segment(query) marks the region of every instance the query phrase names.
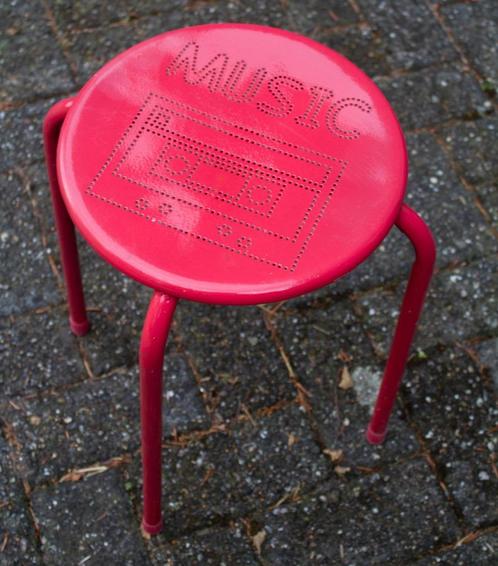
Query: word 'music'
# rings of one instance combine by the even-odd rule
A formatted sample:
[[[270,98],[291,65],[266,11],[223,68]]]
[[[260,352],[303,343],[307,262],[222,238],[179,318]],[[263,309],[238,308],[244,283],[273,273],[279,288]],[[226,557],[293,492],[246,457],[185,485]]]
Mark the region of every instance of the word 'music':
[[[329,132],[335,136],[350,140],[358,138],[361,133],[357,128],[345,128],[345,123],[351,110],[369,113],[373,109],[369,103],[359,98],[347,97],[336,100],[332,90],[318,85],[307,86],[297,78],[287,75],[271,75],[264,66],[251,70],[244,60],[231,61],[227,53],[219,53],[207,61],[199,62],[199,43],[189,41],[170,63],[166,70],[168,77],[182,72],[185,82],[191,85],[203,85],[213,93],[219,93],[229,100],[242,103],[254,103],[258,110],[275,118],[282,118],[293,115],[295,123],[305,128],[316,129],[321,126],[320,116]],[[301,93],[298,100],[301,104],[296,104],[297,93]],[[345,109],[349,109],[348,114],[343,114]],[[322,114],[324,108],[328,109]]]

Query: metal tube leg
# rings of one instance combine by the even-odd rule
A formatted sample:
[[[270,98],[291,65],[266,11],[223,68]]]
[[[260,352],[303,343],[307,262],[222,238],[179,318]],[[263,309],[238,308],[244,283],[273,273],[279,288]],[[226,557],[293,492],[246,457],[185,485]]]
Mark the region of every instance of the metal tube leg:
[[[45,118],[43,126],[46,165],[49,179],[54,214],[61,255],[61,260],[69,308],[70,327],[73,333],[79,336],[86,334],[90,327],[86,311],[80,269],[76,237],[73,223],[68,213],[61,194],[58,180],[56,163],[57,155],[57,147],[60,131],[67,112],[72,104],[72,99],[64,99],[52,106]]]
[[[436,253],[434,240],[430,230],[421,218],[411,209],[403,204],[396,222],[397,227],[409,238],[416,252],[416,258],[410,274],[392,344],[373,414],[366,435],[369,442],[375,444],[382,443],[385,437],[388,421],[393,407],[408,357],[409,351],[433,271]]]
[[[152,298],[147,312],[141,337],[139,358],[140,366],[140,391],[143,481],[143,503],[144,507],[142,525],[143,529],[150,534],[158,533],[162,529],[161,506],[161,452],[162,430],[162,371],[165,346],[176,305],[176,299],[160,292],[156,291]]]

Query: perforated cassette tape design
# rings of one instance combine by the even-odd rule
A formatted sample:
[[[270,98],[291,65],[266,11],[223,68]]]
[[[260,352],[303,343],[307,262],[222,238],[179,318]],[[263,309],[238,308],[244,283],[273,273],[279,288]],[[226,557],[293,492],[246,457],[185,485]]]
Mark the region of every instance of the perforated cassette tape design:
[[[343,161],[276,138],[265,133],[205,112],[167,97],[150,94],[125,134],[115,147],[104,167],[88,188],[89,194],[156,224],[158,229],[172,229],[201,241],[291,271],[295,269],[321,219],[345,168]],[[273,226],[286,226],[285,230],[274,231]]]

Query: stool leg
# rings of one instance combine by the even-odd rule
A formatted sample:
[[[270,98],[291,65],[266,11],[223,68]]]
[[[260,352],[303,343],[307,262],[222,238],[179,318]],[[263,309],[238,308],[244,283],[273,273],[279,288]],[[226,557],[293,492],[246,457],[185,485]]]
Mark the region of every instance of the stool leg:
[[[409,238],[416,252],[416,258],[410,274],[394,336],[380,389],[372,417],[366,435],[369,442],[373,444],[378,444],[384,441],[388,422],[405,368],[411,343],[413,338],[433,271],[436,253],[434,240],[430,230],[421,218],[411,209],[403,204],[396,222],[397,227]]]
[[[52,106],[44,119],[43,130],[46,163],[51,192],[52,202],[61,255],[61,260],[69,308],[70,327],[73,333],[79,336],[86,334],[89,329],[89,324],[86,311],[81,277],[75,231],[73,223],[68,213],[61,194],[57,174],[57,168],[56,164],[58,139],[63,122],[68,111],[72,104],[72,99],[64,99]]]
[[[144,506],[142,526],[145,531],[151,534],[157,533],[162,529],[161,506],[161,452],[162,430],[162,371],[165,346],[176,305],[176,299],[160,292],[156,291],[152,298],[147,312],[141,337],[139,358],[140,364],[140,391],[143,481],[143,502]]]

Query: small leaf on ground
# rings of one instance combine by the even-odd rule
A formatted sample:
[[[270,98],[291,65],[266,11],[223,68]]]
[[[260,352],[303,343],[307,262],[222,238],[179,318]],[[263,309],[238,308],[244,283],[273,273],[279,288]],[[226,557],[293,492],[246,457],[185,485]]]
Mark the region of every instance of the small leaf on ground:
[[[341,371],[341,375],[340,380],[338,387],[344,390],[345,390],[349,389],[353,387],[353,382],[351,376],[351,375],[347,366],[344,366]]]
[[[264,529],[255,534],[252,538],[253,543],[257,553],[259,556],[261,553],[261,548],[266,538],[266,532]]]
[[[351,469],[350,467],[340,466],[336,466],[334,469],[334,470],[337,474],[342,476],[351,471]]]
[[[327,449],[323,450],[323,453],[329,457],[332,462],[336,463],[342,460],[343,456],[343,450],[339,449],[335,450],[330,449]]]

